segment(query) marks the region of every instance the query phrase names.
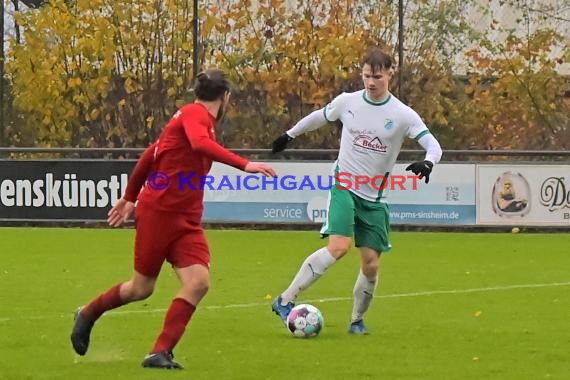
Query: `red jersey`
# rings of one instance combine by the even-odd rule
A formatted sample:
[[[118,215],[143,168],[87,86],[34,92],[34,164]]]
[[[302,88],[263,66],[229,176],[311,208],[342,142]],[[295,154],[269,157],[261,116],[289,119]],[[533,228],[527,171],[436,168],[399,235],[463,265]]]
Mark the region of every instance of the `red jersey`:
[[[172,212],[184,213],[193,219],[200,220],[203,213],[203,185],[200,181],[202,177],[208,175],[214,160],[234,167],[243,170],[249,161],[231,152],[220,145],[215,140],[216,120],[201,103],[193,103],[182,107],[172,118],[168,123],[157,141],[150,146],[142,155],[131,174],[124,196],[126,200],[133,202],[138,198],[139,204],[158,210]],[[148,179],[148,183],[139,195],[139,191]]]

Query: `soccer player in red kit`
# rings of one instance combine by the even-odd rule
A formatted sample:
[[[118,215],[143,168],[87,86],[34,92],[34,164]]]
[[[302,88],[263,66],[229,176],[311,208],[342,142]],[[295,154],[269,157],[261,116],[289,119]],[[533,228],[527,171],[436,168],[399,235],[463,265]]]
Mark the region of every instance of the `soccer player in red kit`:
[[[181,283],[181,287],[167,311],[163,328],[152,349],[141,364],[145,367],[182,369],[181,365],[173,360],[172,351],[182,336],[198,304],[208,291],[210,255],[208,246],[201,223],[203,211],[203,191],[199,179],[209,172],[214,160],[250,173],[260,173],[266,176],[276,176],[274,169],[265,163],[255,163],[233,153],[219,145],[215,140],[216,121],[222,117],[229,101],[230,85],[223,71],[216,69],[210,69],[197,75],[195,88],[196,102],[182,107],[168,123],[157,141],[145,150],[133,170],[124,195],[109,212],[108,223],[115,228],[126,222],[135,209],[136,232],[134,254],[134,274],[130,280],[113,286],[76,312],[71,338],[74,350],[80,355],[86,355],[93,325],[104,312],[149,297],[153,291],[162,265],[166,260],[171,264]],[[147,180],[147,185],[140,191]]]

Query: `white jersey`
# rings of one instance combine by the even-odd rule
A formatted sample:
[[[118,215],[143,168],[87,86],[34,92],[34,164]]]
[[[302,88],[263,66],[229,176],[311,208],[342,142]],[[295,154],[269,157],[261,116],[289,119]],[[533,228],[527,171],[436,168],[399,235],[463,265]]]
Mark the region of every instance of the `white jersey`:
[[[355,189],[355,176],[365,176],[370,179],[380,175],[385,177],[388,182],[405,136],[417,140],[430,132],[417,113],[391,94],[385,101],[378,103],[369,100],[364,89],[353,93],[343,93],[338,96],[323,109],[324,117],[330,122],[340,120],[343,125],[339,154],[335,169],[335,173],[344,173],[341,177],[346,181],[341,185],[346,185],[349,178],[351,183],[350,191],[363,198],[372,201],[383,201],[390,187],[389,182],[382,191],[378,189],[382,184],[382,179],[378,176],[374,186],[370,183],[362,185]]]

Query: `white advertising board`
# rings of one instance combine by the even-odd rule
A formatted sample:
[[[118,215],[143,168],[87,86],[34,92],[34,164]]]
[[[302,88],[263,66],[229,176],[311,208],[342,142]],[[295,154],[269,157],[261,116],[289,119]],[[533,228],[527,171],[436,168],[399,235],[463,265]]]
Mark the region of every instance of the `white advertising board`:
[[[328,191],[334,182],[330,175],[333,162],[277,162],[272,163],[278,174],[277,179],[251,175],[225,165],[216,163],[210,172],[208,182],[205,186],[205,208],[204,221],[209,222],[221,221],[263,223],[285,222],[300,223],[324,223],[327,213],[327,201]],[[407,176],[413,173],[405,171],[406,164],[396,164],[390,178],[406,179],[402,186],[388,186],[387,202],[390,207],[391,220],[393,224],[444,225],[475,225],[475,164],[445,164],[437,165],[428,184],[423,181],[408,180]]]
[[[477,165],[477,224],[487,225],[570,226],[570,165]]]

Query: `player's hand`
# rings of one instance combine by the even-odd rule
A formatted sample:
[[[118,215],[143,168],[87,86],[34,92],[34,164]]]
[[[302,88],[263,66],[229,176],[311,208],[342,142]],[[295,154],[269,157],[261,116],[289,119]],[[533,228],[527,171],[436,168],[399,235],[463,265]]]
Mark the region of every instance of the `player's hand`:
[[[286,133],[283,134],[276,139],[275,139],[272,144],[272,153],[277,153],[282,151],[286,149],[287,145],[293,138]]]
[[[405,170],[407,171],[411,171],[415,174],[418,175],[420,180],[425,177],[425,184],[429,183],[429,177],[433,167],[433,163],[427,160],[425,160],[421,162],[415,162],[409,165]]]
[[[114,227],[118,227],[127,222],[132,214],[135,207],[134,203],[121,198],[115,205],[108,213],[108,217],[107,221],[110,226]]]
[[[274,177],[277,175],[274,169],[269,165],[265,163],[253,162],[249,162],[245,168],[244,169],[245,172],[250,173],[260,173],[268,177]]]

